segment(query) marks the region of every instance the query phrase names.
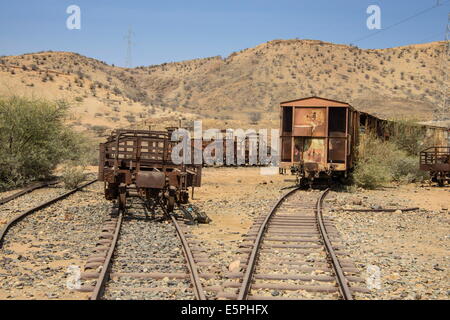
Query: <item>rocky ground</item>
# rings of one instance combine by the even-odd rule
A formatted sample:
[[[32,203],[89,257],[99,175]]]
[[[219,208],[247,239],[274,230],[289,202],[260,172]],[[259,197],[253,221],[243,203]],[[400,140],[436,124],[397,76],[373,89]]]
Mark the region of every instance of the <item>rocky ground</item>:
[[[328,196],[329,204],[332,208],[329,214],[335,218],[335,225],[340,232],[353,259],[372,289],[370,294],[358,294],[358,299],[448,299],[450,291],[448,257],[449,247],[448,208],[450,201],[450,189],[410,184],[405,186],[394,186],[377,191],[333,192]],[[284,180],[293,178],[289,176],[261,176],[258,168],[227,168],[215,169],[211,168],[205,170],[203,177],[203,186],[197,191],[194,203],[205,211],[213,220],[211,224],[191,227],[192,232],[217,263],[222,263],[222,271],[226,272],[231,263],[236,260],[241,234],[247,231],[256,215],[269,210],[278,197],[285,192],[279,189],[293,184]],[[404,208],[419,207],[419,210],[410,212],[379,212],[373,213],[349,212],[344,209],[381,208]],[[380,287],[377,281],[377,266],[380,271]]]
[[[137,199],[129,210],[130,216],[124,218],[121,230],[120,237],[113,259],[112,272],[127,273],[188,273],[187,268],[184,262],[182,247],[173,225],[170,221],[156,221],[146,217],[143,209]],[[113,300],[135,299],[139,300],[170,299],[196,299],[190,287],[190,279],[174,279],[164,278],[160,280],[148,279],[141,279],[130,277],[112,278],[108,283],[105,292],[104,299]],[[146,291],[133,289],[141,289],[145,287]]]
[[[358,295],[358,299],[448,299],[450,290],[448,258],[449,246],[449,218],[450,188],[411,185],[395,186],[376,191],[352,190],[352,192],[334,191],[327,197],[327,205],[338,229],[351,256],[372,288],[371,293]],[[83,266],[99,235],[102,223],[108,215],[110,203],[104,199],[102,184],[97,183],[70,197],[24,219],[12,228],[0,250],[0,299],[86,299],[89,294],[68,290],[66,286],[69,266]],[[293,185],[292,176],[269,175],[261,174],[260,168],[204,168],[202,187],[196,189],[192,202],[206,213],[213,221],[208,225],[183,226],[193,237],[194,246],[202,248],[211,266],[200,267],[200,272],[212,272],[218,276],[214,280],[204,281],[204,285],[218,286],[226,279],[220,278],[231,269],[235,272],[238,247],[241,242],[241,235],[247,231],[256,217],[268,211],[279,197],[286,192],[283,188]],[[166,236],[168,232],[162,224],[147,232],[141,228],[154,227],[142,225],[142,221],[126,221],[122,239],[129,239],[121,250],[127,258],[139,259],[153,255],[149,252],[157,247],[175,253],[176,249]],[[31,206],[65,191],[56,188],[38,190],[0,208],[0,215],[8,216],[22,205]],[[391,208],[400,209],[408,207],[419,207],[416,211],[378,212],[351,212],[350,209]],[[190,292],[186,291],[180,295],[167,295],[159,298],[190,298]],[[122,259],[120,268],[135,268]],[[153,299],[159,296],[147,291],[145,298]],[[124,293],[116,295],[109,298],[124,299]],[[148,247],[149,242],[158,245]]]
[[[100,183],[96,183],[77,193],[25,218],[12,227],[6,236],[3,245],[0,249],[0,299],[83,299],[88,296],[84,293],[79,293],[68,289],[66,284],[69,276],[69,268],[81,267],[89,252],[89,248],[95,241],[100,224],[108,214],[110,205],[102,196],[102,188]],[[34,193],[23,197],[37,197]],[[44,196],[39,201],[50,197]]]
[[[450,270],[448,262],[449,244],[449,222],[450,188],[442,188],[414,185],[408,185],[374,191],[359,190],[354,193],[333,193],[329,198],[334,198],[331,203],[334,210],[330,213],[336,220],[336,225],[340,232],[354,261],[359,262],[359,266],[363,271],[363,277],[373,279],[371,294],[364,297],[369,299],[449,299],[450,291]],[[420,210],[401,212],[348,212],[349,209],[381,208],[407,208],[418,207]]]
[[[10,219],[24,211],[25,211],[42,203],[69,191],[63,188],[62,184],[58,184],[53,186],[43,188],[35,190],[33,192],[23,195],[0,206],[0,229]],[[14,194],[19,191],[17,190],[5,192],[0,194],[0,199]]]

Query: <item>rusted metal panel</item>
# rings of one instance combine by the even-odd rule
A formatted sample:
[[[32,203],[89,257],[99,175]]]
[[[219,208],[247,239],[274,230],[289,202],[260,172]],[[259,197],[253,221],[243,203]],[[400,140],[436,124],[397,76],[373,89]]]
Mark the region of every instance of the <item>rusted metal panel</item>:
[[[187,164],[176,164],[172,162],[171,155],[172,150],[177,141],[171,141],[169,132],[138,130],[117,130],[112,133],[105,143],[100,146],[99,176],[106,182],[105,195],[107,199],[119,201],[119,210],[125,210],[128,191],[131,185],[136,184],[138,195],[146,198],[148,204],[150,199],[156,197],[163,197],[166,201],[160,202],[167,204],[168,213],[173,209],[175,202],[186,203],[188,199],[188,187],[200,186],[202,179],[196,175],[201,174],[198,166]]]
[[[196,174],[194,175],[196,176],[192,176],[193,181],[192,182],[192,186],[195,187],[200,187],[201,185],[202,171],[202,167],[201,165],[197,165],[195,169]]]
[[[168,172],[166,174],[169,180],[169,184],[170,186],[179,187],[180,185],[180,172],[179,172],[175,170],[174,171]]]
[[[102,142],[99,147],[99,165],[100,163],[98,170],[98,181],[104,181],[104,172],[105,154],[105,146]]]
[[[319,178],[324,174],[329,176],[338,171],[342,174],[349,170],[353,164],[356,135],[353,134],[359,116],[351,106],[344,102],[316,97],[310,97],[304,99],[300,99],[281,103],[281,133],[282,155],[281,168],[291,168],[292,172],[304,178],[311,179]],[[294,110],[292,122],[292,134],[288,134],[284,128],[286,124],[284,117],[287,113],[286,109],[290,107]],[[291,148],[292,152],[289,160],[287,150],[288,144],[287,140],[289,136],[293,137]]]
[[[349,107],[350,105],[344,102],[328,99],[317,97],[308,97],[310,98],[306,98],[289,101],[283,102],[281,104],[282,107],[292,106],[295,107],[316,107],[320,106],[325,107]]]
[[[163,172],[151,171],[141,171],[136,174],[136,186],[139,188],[153,188],[160,189],[164,188],[165,182],[165,176]]]
[[[319,163],[325,166],[326,162],[326,158],[325,139],[319,138],[305,138],[304,141],[302,156],[304,163]]]
[[[328,149],[329,154],[328,158],[330,162],[345,162],[346,158],[346,147],[347,140],[344,138],[330,138],[329,141],[329,151]]]
[[[420,169],[427,171],[446,171],[450,172],[450,147],[432,147],[425,150],[420,153]]]
[[[446,182],[450,183],[450,147],[444,146],[435,146],[425,150],[420,153],[420,169],[426,171],[430,172],[431,179],[433,182],[437,182],[440,186],[444,186],[445,181]]]
[[[326,108],[295,108],[294,121],[294,125],[293,136],[301,136],[326,137]]]

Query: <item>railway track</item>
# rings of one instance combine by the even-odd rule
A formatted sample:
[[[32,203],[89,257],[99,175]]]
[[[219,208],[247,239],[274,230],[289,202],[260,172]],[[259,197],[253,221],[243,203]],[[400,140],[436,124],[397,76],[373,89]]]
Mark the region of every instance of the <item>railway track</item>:
[[[209,266],[211,262],[194,243],[185,236],[186,232],[178,219],[172,215],[170,220],[164,220],[161,215],[153,215],[149,217],[143,206],[140,211],[133,200],[132,209],[127,210],[131,215],[112,217],[106,220],[96,246],[86,262],[81,278],[84,283],[79,291],[91,292],[90,300],[139,299],[189,299],[206,300],[208,296],[208,288],[203,287],[202,281],[207,281],[215,277],[215,273],[199,272],[199,268]]]
[[[0,205],[6,204],[7,203],[22,196],[35,190],[53,185],[57,184],[59,182],[57,181],[48,181],[44,182],[38,182],[30,185],[24,188],[20,191],[4,198],[0,199]]]
[[[49,200],[43,202],[38,205],[24,211],[16,215],[9,219],[6,223],[0,230],[0,247],[2,246],[3,240],[8,232],[12,226],[27,216],[38,211],[47,207],[59,201],[64,199],[78,191],[96,182],[98,180],[96,179],[89,181],[74,189],[68,191]],[[36,189],[45,186],[41,186],[20,194],[19,193],[12,195],[16,197],[14,199],[21,196],[26,193],[31,192]]]
[[[339,234],[331,219],[323,216],[323,204],[329,190],[322,192],[310,192],[306,198],[305,193],[293,189],[280,198],[270,212],[257,218],[245,237],[240,249],[240,260],[243,264],[244,272],[229,273],[218,298],[245,300],[266,300],[337,299],[351,300],[355,292],[367,292],[368,290],[360,285],[366,281],[358,276],[358,270],[353,262],[349,258],[342,245]]]

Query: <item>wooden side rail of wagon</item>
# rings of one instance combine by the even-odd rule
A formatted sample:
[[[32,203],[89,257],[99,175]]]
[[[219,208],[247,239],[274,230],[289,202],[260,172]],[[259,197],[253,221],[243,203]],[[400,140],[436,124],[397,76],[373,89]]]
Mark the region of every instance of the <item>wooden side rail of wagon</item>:
[[[167,212],[171,212],[176,204],[184,204],[188,202],[188,189],[201,186],[201,165],[183,164],[176,164],[172,162],[171,154],[173,147],[177,142],[170,140],[170,132],[134,130],[116,130],[100,147],[99,181],[105,181],[105,199],[116,201],[119,211],[126,212],[126,203],[129,189],[143,200],[150,210],[157,203]]]
[[[444,146],[434,146],[423,150],[420,154],[420,170],[426,171],[430,171],[431,181],[436,182],[441,186],[443,186],[445,182],[450,182],[450,147]]]

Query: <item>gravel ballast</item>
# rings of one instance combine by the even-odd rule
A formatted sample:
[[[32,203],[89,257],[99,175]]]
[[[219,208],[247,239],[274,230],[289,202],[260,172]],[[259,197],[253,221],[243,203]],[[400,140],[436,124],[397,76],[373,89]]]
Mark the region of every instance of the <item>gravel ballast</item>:
[[[5,238],[0,253],[0,299],[86,299],[86,294],[67,289],[68,268],[81,268],[83,260],[87,257],[88,247],[95,240],[99,226],[109,213],[110,203],[103,198],[100,183],[95,183],[59,202],[26,217],[11,228]]]

